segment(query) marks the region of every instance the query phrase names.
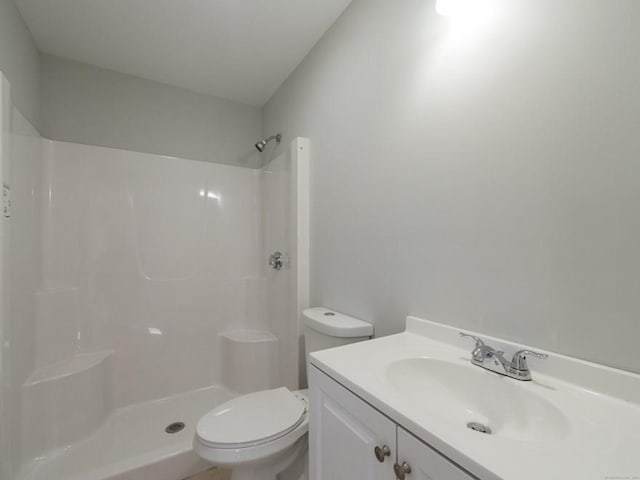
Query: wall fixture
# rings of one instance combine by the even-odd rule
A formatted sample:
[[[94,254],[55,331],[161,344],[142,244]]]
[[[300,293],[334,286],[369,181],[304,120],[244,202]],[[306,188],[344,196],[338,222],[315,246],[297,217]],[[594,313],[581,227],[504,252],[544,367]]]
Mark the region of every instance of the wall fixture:
[[[275,135],[273,135],[260,141],[255,144],[256,149],[260,152],[263,152],[266,146],[271,140],[275,140],[277,142],[275,143],[280,143],[282,137],[279,133]]]
[[[480,39],[485,38],[491,30],[495,30],[498,25],[498,21],[505,11],[505,4],[509,3],[508,0],[435,0],[435,10],[440,16],[444,17],[443,22],[446,26],[443,30],[448,38],[448,47],[455,50],[471,48],[478,48]]]
[[[455,18],[466,17],[472,17],[483,14],[489,6],[489,0],[436,0],[435,9],[438,14],[445,17],[451,17]]]

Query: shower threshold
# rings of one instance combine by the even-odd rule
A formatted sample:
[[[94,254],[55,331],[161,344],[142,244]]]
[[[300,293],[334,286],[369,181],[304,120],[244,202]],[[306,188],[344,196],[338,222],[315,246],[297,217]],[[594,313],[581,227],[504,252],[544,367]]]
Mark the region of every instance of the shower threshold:
[[[192,441],[198,419],[210,410],[237,395],[223,386],[215,385],[209,387],[180,394],[167,398],[145,402],[121,408],[113,412],[97,431],[74,444],[60,448],[30,462],[19,473],[16,480],[180,480],[212,467],[196,456],[192,449]],[[183,422],[184,427],[173,433],[166,433],[167,426]]]

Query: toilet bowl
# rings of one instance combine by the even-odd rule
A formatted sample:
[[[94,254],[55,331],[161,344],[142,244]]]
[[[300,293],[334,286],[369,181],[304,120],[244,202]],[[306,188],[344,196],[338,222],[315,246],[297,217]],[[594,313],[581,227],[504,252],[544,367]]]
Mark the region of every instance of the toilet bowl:
[[[244,395],[224,403],[201,418],[197,425],[194,441],[194,451],[202,458],[217,466],[232,468],[232,480],[275,480],[276,476],[290,466],[306,451],[308,424],[308,402],[305,391],[292,392],[283,387]]]
[[[232,480],[307,480],[307,441],[309,405],[306,390],[294,391],[282,387],[275,389],[246,394],[224,403],[208,413],[199,420],[193,442],[194,450],[199,456],[214,465],[232,469]],[[373,325],[320,307],[305,310],[303,314],[307,352],[343,345],[369,339],[373,336]]]

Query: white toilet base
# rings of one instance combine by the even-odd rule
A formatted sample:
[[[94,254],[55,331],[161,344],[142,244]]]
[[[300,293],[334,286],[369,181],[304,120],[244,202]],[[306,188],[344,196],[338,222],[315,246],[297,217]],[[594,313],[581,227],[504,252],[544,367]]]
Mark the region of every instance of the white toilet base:
[[[231,480],[307,480],[308,462],[308,438],[305,434],[289,449],[280,456],[263,463],[256,465],[239,466],[232,469],[231,476]]]
[[[278,477],[270,472],[266,472],[262,469],[242,468],[232,470],[231,476],[231,480],[276,480]]]

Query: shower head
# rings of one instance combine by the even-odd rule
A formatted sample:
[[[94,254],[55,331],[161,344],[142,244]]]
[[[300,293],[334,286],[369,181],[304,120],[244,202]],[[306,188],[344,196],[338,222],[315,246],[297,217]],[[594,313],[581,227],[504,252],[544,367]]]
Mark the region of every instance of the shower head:
[[[265,147],[270,141],[275,139],[278,144],[281,140],[281,134],[277,134],[267,138],[260,141],[255,144],[256,149],[260,152],[263,152]]]

